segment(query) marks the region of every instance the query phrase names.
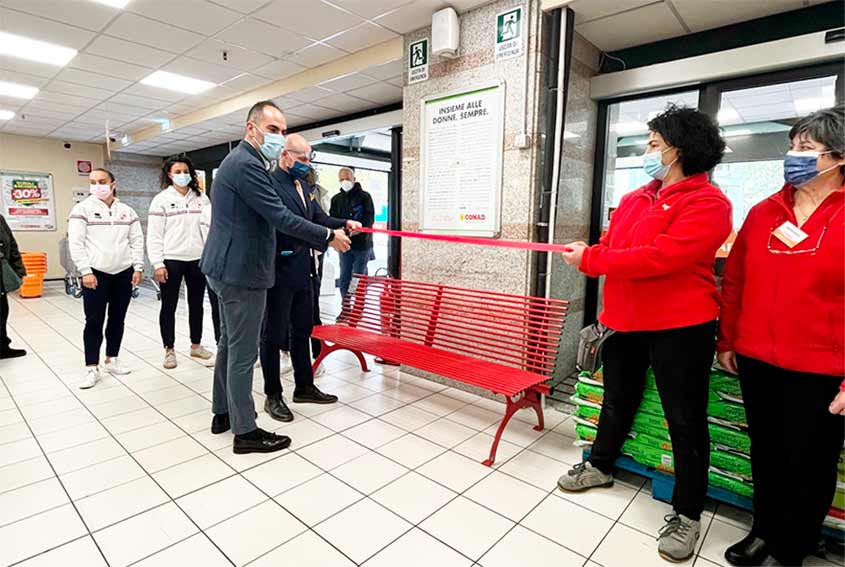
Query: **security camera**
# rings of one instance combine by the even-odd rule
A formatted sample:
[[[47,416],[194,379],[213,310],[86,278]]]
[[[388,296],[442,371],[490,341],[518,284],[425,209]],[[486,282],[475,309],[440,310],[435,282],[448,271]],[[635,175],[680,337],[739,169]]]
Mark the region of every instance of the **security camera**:
[[[117,142],[117,138],[111,136],[110,135],[109,140],[111,143],[115,143]]]
[[[229,53],[227,50],[223,50],[222,53],[222,60],[225,62],[227,62],[229,58]]]
[[[66,150],[70,150],[72,146],[71,143],[65,142],[63,145],[64,149]]]

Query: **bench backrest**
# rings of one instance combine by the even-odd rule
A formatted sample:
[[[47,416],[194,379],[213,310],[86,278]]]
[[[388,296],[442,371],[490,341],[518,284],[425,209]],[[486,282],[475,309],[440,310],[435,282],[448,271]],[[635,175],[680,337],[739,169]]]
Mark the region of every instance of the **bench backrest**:
[[[355,279],[343,306],[341,324],[424,345],[499,363],[550,377],[554,370],[568,303],[562,300],[522,296],[381,277],[359,275]]]

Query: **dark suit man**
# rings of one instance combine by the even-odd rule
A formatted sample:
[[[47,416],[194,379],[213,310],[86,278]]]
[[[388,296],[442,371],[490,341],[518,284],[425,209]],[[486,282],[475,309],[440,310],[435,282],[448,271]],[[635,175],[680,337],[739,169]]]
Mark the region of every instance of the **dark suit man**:
[[[313,248],[308,241],[280,233],[276,237],[276,283],[268,292],[260,352],[266,398],[264,409],[272,418],[281,421],[292,421],[293,417],[282,396],[282,386],[280,378],[280,349],[289,347],[296,385],[293,396],[294,403],[328,404],[337,402],[337,397],[322,392],[315,386],[310,357],[309,341],[313,328],[313,305],[314,281],[317,277],[317,263]],[[311,147],[302,135],[292,134],[286,140],[285,149],[279,157],[278,167],[271,175],[274,187],[285,206],[296,215],[313,223],[332,229],[346,228],[353,230],[360,227],[360,223],[329,217],[320,206],[315,189],[304,180],[311,170]]]
[[[267,291],[275,282],[274,256],[276,231],[299,238],[318,250],[324,250],[329,246],[342,251],[349,249],[349,241],[343,232],[316,225],[293,213],[282,203],[270,180],[270,160],[278,156],[284,144],[285,119],[280,109],[269,100],[255,104],[248,114],[245,139],[224,159],[214,179],[211,194],[213,212],[208,237],[201,260],[201,268],[219,299],[220,317],[220,336],[214,376],[212,433],[223,433],[231,427],[234,434],[233,451],[239,453],[279,451],[290,445],[290,438],[264,431],[256,426],[251,388]]]

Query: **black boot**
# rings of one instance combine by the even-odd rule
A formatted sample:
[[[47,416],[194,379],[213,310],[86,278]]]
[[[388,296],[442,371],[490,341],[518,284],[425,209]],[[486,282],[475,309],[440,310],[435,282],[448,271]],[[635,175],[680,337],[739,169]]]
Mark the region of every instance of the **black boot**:
[[[287,406],[281,394],[269,396],[265,399],[264,411],[269,414],[272,419],[283,422],[290,422],[294,420],[294,415]]]
[[[223,414],[214,414],[211,426],[211,430],[212,434],[222,434],[230,429],[229,413]]]
[[[320,391],[316,386],[312,385],[304,388],[296,388],[294,392],[293,401],[296,403],[332,404],[337,402],[338,400],[337,396],[326,394]]]
[[[22,357],[26,355],[27,351],[23,349],[15,349],[7,347],[0,350],[0,359],[8,359]]]
[[[290,446],[291,440],[289,437],[268,432],[259,428],[249,433],[241,435],[236,435],[233,444],[233,452],[237,454],[258,453],[268,453],[282,450]]]
[[[766,543],[752,532],[741,541],[729,547],[725,552],[725,557],[727,561],[733,565],[740,567],[754,567],[762,565],[769,555]]]

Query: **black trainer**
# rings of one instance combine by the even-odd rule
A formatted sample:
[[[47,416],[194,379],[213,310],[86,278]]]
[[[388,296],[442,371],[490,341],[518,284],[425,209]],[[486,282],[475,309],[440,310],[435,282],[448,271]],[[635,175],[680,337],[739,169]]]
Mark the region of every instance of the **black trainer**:
[[[295,389],[293,397],[293,402],[298,403],[331,404],[335,403],[339,400],[337,396],[324,393],[315,386],[311,386],[306,388],[299,388]]]
[[[724,555],[727,561],[733,565],[740,567],[756,567],[762,565],[769,555],[766,543],[752,532],[741,541],[731,546],[726,550]]]
[[[283,422],[293,422],[294,416],[286,404],[281,394],[273,396],[268,396],[265,401],[264,410],[272,419]]]
[[[236,454],[259,453],[268,453],[282,450],[287,448],[291,445],[291,440],[288,436],[278,435],[258,428],[250,433],[240,435],[236,435],[233,444],[233,452]]]
[[[7,348],[0,350],[0,359],[9,359],[22,357],[26,355],[27,351],[23,349]]]
[[[230,424],[229,413],[223,414],[215,414],[212,419],[211,430],[212,434],[222,434],[230,429]]]

